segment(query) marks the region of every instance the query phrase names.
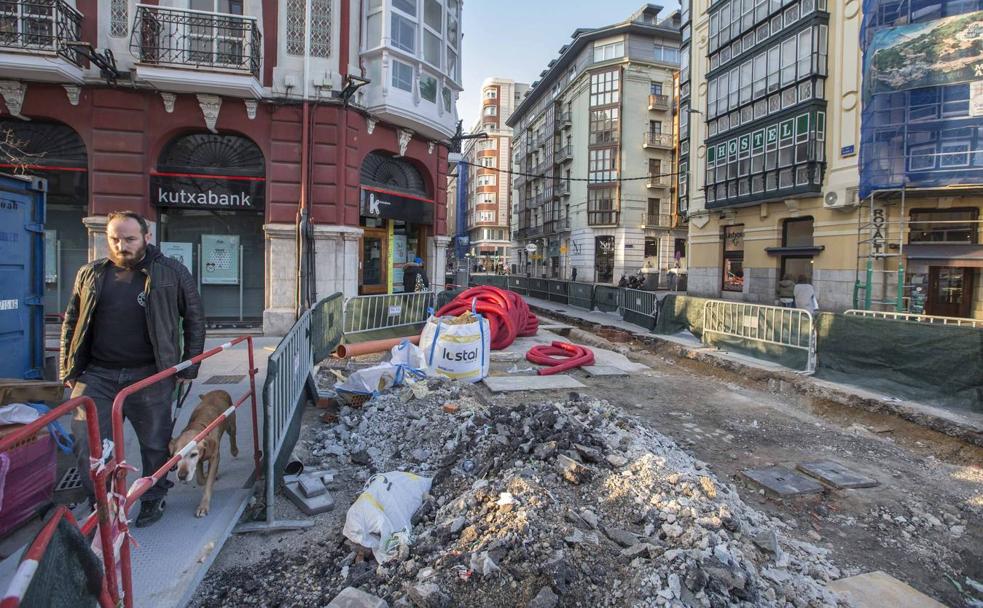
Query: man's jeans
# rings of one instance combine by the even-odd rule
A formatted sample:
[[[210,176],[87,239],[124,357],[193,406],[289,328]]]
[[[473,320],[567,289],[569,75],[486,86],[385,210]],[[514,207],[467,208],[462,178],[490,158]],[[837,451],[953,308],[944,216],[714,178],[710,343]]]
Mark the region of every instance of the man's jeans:
[[[123,417],[132,424],[139,441],[142,461],[142,476],[148,476],[157,471],[169,458],[169,444],[173,428],[170,405],[175,381],[173,375],[127,397],[123,406]],[[112,439],[112,404],[117,394],[124,388],[157,372],[156,366],[124,369],[109,369],[90,365],[78,379],[72,392],[72,397],[87,396],[94,400],[98,414],[100,434],[102,438]],[[75,449],[81,481],[91,497],[94,493],[89,472],[89,452],[84,410],[78,409],[72,424],[72,431],[76,440]],[[163,498],[172,485],[166,474],[142,496],[142,501]],[[132,460],[133,455],[128,453],[127,458]]]

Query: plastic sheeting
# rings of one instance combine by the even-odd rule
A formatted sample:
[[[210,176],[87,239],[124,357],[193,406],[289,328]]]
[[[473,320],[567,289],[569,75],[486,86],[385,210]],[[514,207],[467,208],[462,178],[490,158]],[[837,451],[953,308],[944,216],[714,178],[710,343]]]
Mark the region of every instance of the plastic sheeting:
[[[983,113],[979,109],[983,103],[983,78],[977,73],[983,57],[983,0],[864,0],[861,35],[863,58],[863,90],[860,153],[860,196],[865,197],[877,190],[983,184]]]
[[[817,319],[818,341],[818,363],[816,377],[853,385],[897,398],[983,413],[983,330],[974,328],[869,318],[820,312]]]
[[[77,527],[63,518],[58,524],[20,605],[25,608],[71,607],[75,608],[94,607],[98,605],[98,597],[102,587],[102,568],[98,559]]]
[[[653,331],[658,334],[675,334],[687,330],[697,337],[702,337],[704,305],[708,299],[674,294],[668,294],[660,302],[659,311],[656,325]]]

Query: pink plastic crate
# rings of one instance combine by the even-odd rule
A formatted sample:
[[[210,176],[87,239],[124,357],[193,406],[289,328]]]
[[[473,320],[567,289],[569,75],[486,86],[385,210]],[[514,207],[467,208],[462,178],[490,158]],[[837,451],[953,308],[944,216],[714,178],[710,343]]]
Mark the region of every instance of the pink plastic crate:
[[[11,462],[3,485],[3,498],[0,507],[0,536],[6,536],[32,517],[43,507],[52,501],[56,475],[56,448],[54,442],[46,429],[42,429],[32,438],[22,442],[6,453]],[[0,425],[0,438],[8,435],[18,429],[20,425]]]

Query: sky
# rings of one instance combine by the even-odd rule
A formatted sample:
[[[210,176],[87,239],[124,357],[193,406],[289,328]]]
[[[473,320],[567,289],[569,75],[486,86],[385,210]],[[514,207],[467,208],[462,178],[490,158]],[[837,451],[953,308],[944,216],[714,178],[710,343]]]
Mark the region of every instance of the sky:
[[[462,71],[464,89],[458,101],[458,112],[466,132],[473,126],[480,113],[480,85],[484,79],[492,76],[507,78],[520,82],[533,83],[551,59],[557,58],[560,47],[569,42],[574,29],[600,27],[623,21],[645,4],[642,0],[466,0],[463,5],[463,44]],[[668,17],[679,5],[677,0],[651,3],[664,7],[659,18]]]

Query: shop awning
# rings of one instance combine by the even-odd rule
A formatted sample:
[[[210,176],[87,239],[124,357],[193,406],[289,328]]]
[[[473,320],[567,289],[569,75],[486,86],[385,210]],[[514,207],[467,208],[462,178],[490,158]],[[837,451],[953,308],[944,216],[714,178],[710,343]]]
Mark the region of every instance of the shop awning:
[[[973,244],[948,244],[926,243],[905,244],[904,253],[909,260],[917,260],[929,263],[933,266],[964,267],[974,267],[983,268],[983,245]]]
[[[360,212],[361,216],[399,220],[415,224],[425,224],[429,225],[434,223],[434,200],[362,185],[361,190]]]
[[[766,254],[773,256],[815,256],[825,250],[825,245],[812,246],[782,247],[771,247],[765,248]]]

